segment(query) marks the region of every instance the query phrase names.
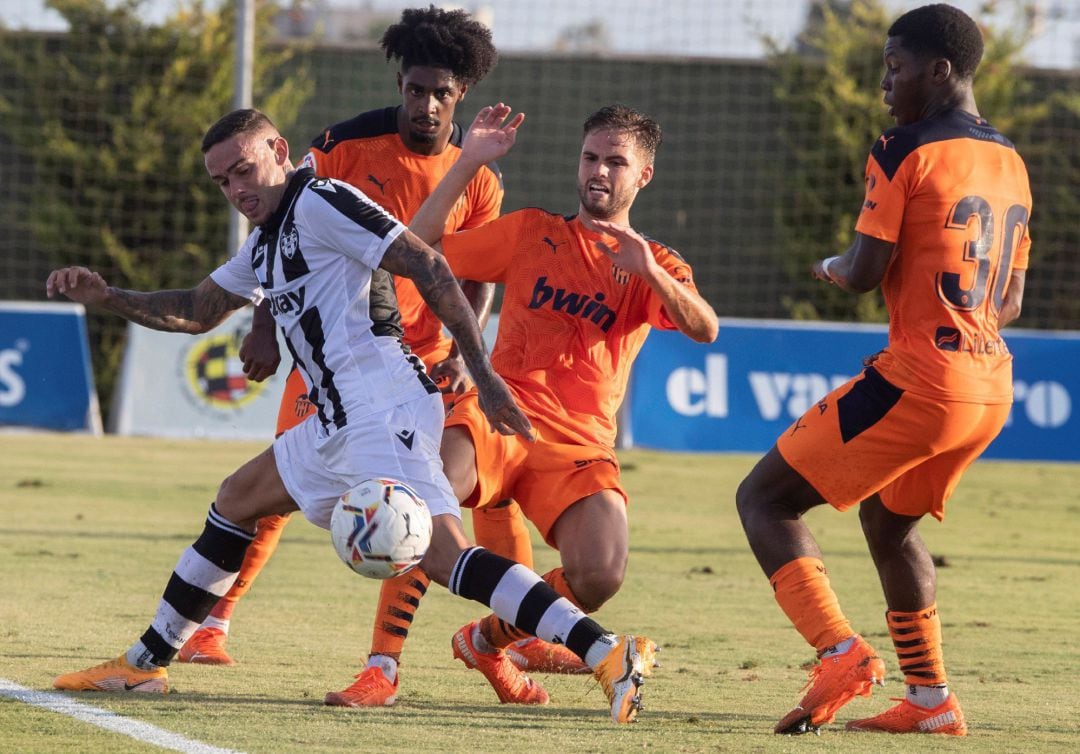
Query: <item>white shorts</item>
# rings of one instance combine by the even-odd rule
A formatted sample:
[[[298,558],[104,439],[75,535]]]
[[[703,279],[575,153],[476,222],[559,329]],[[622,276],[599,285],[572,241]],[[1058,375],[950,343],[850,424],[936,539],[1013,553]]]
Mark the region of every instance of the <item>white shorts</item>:
[[[459,504],[444,473],[439,453],[445,413],[440,393],[435,393],[350,423],[329,435],[315,416],[290,429],[274,441],[273,447],[277,469],[286,489],[306,518],[317,526],[328,529],[333,508],[342,494],[363,481],[374,478],[389,478],[403,482],[413,488],[425,501],[432,516],[448,513],[460,518]]]

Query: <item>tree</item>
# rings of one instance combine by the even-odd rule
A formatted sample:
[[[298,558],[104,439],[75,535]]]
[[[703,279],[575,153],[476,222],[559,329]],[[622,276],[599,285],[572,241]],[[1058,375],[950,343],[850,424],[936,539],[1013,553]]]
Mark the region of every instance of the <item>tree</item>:
[[[0,93],[1,134],[32,162],[32,177],[19,218],[30,252],[48,259],[51,265],[84,264],[100,270],[114,285],[142,289],[190,287],[226,256],[228,207],[206,175],[199,143],[206,128],[231,108],[234,58],[232,3],[214,11],[196,0],[159,25],[145,23],[138,14],[142,0],[125,0],[111,8],[102,0],[47,0],[68,22],[71,32],[61,35],[3,34],[0,63],[10,80]],[[254,101],[287,130],[310,88],[306,68],[288,68],[291,52],[266,48],[274,5],[259,3]],[[91,315],[89,325],[96,356],[95,375],[100,395],[110,397],[122,351],[124,324],[111,317]]]

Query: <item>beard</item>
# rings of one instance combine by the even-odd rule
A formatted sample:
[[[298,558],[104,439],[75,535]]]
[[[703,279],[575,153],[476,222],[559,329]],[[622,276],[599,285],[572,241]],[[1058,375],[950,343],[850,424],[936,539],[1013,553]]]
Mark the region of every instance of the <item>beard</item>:
[[[581,205],[591,217],[601,220],[607,220],[618,215],[626,209],[631,203],[631,197],[613,191],[602,198],[595,198],[588,192],[587,184],[579,184],[577,188]]]

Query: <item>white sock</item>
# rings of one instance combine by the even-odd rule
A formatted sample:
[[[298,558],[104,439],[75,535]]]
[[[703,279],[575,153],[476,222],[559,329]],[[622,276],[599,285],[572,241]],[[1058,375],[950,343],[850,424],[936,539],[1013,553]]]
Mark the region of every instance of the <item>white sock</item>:
[[[607,656],[618,643],[619,637],[614,634],[606,634],[595,640],[588,650],[584,659],[585,663],[591,668],[595,669]]]
[[[833,646],[828,648],[821,653],[820,657],[822,658],[830,656],[842,655],[850,649],[856,639],[854,635]]]
[[[144,670],[155,670],[162,667],[152,662],[152,656],[150,652],[140,639],[126,652],[125,657],[128,663],[137,668]]]
[[[486,654],[496,652],[497,648],[491,645],[481,631],[479,621],[473,628],[471,637],[473,645],[478,651]]]
[[[395,683],[398,675],[398,664],[396,660],[390,656],[378,654],[374,654],[369,656],[366,667],[370,668],[375,667],[379,668],[387,679],[391,684]]]
[[[203,628],[214,628],[219,630],[223,633],[227,635],[229,631],[230,621],[231,620],[218,618],[210,614],[203,622],[200,627]]]
[[[942,704],[948,697],[950,692],[946,684],[925,686],[908,685],[906,693],[906,698],[908,702],[925,709],[932,709]]]

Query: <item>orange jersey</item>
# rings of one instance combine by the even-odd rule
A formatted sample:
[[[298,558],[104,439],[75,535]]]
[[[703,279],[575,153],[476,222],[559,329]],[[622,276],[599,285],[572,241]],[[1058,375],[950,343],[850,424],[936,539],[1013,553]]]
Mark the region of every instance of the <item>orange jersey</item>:
[[[460,155],[464,132],[456,122],[448,145],[439,155],[420,155],[408,149],[399,137],[397,122],[399,106],[367,112],[331,127],[313,141],[304,164],[313,167],[318,175],[343,180],[361,189],[366,195],[404,223],[408,223]],[[499,216],[504,193],[497,168],[491,165],[479,171],[453,209],[447,221],[445,232],[450,233],[483,225]],[[395,288],[405,334],[404,341],[416,352],[427,353],[437,349],[449,349],[449,339],[442,333],[442,324],[426,305],[412,281],[395,276]]]
[[[881,286],[889,314],[889,346],[874,365],[888,381],[903,389],[947,400],[986,403],[1012,402],[1011,356],[998,331],[998,317],[1012,270],[1027,269],[1030,245],[1028,226],[1032,203],[1026,168],[1011,143],[984,121],[956,109],[931,119],[886,131],[875,144],[867,161],[865,201],[855,229],[861,233],[897,244]]]
[[[443,237],[443,251],[456,275],[478,281],[503,283],[505,287],[497,339],[491,358],[494,368],[512,389],[520,405],[531,415],[558,427],[571,440],[612,446],[615,438],[615,415],[625,393],[631,365],[651,328],[676,329],[663,310],[660,300],[643,280],[618,268],[595,246],[600,236],[586,229],[578,220],[531,208],[510,213],[481,228]],[[649,241],[657,262],[677,280],[693,289],[691,268],[676,252],[658,243]]]

